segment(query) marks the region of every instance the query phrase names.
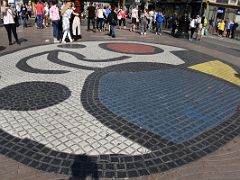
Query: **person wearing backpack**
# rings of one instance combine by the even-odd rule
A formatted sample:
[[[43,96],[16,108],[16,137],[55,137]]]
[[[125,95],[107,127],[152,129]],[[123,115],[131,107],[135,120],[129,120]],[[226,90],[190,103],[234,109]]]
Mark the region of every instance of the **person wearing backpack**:
[[[115,7],[113,5],[111,11],[111,12],[108,16],[108,20],[110,27],[110,31],[109,36],[112,36],[114,38],[116,37],[115,30],[115,26],[118,24],[117,21],[118,23],[117,19],[117,15],[115,11]]]

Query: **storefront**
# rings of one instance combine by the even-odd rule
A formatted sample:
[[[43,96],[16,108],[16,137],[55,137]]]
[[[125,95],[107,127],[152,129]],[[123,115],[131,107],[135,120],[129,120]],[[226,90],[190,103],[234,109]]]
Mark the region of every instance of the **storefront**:
[[[207,17],[208,19],[212,19],[215,25],[220,19],[228,20],[232,20],[234,19],[237,21],[235,22],[240,22],[240,19],[238,13],[240,13],[239,11],[240,7],[237,3],[237,5],[220,4],[214,3],[210,3],[208,10]]]

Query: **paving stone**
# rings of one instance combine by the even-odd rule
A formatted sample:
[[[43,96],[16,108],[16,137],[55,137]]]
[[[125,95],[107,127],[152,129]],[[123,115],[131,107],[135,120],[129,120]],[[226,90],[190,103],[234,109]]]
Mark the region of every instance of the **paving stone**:
[[[188,69],[187,66],[204,62],[206,55],[199,60],[193,59],[194,52],[189,51],[190,57],[184,49],[148,43],[142,43],[144,48],[155,49],[151,57],[147,54],[138,55],[122,54],[118,52],[111,52],[99,44],[108,42],[84,42],[80,45],[67,46],[67,50],[54,44],[38,47],[33,47],[0,57],[1,65],[1,76],[6,77],[5,81],[0,81],[0,97],[4,97],[0,104],[0,117],[1,122],[0,139],[9,142],[0,144],[4,149],[0,151],[7,156],[38,169],[51,172],[74,173],[85,165],[82,171],[89,175],[97,172],[103,177],[132,177],[149,175],[151,173],[163,172],[191,162],[215,151],[238,135],[239,112],[237,110],[239,103],[239,88],[223,80]],[[76,167],[76,171],[68,172],[71,167]],[[25,139],[20,144],[14,145],[21,139]],[[97,164],[103,168],[98,171]],[[196,58],[200,58],[201,54],[196,54]],[[92,53],[89,47],[97,53]],[[155,52],[156,49],[165,51]],[[69,163],[65,161],[72,159]],[[5,100],[6,96],[9,100]]]

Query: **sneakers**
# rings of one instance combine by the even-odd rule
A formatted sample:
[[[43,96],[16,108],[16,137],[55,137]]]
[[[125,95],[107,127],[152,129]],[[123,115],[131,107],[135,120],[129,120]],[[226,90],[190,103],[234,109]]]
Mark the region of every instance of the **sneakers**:
[[[59,42],[55,37],[53,42],[55,43],[59,43]]]
[[[145,31],[143,35],[146,36],[146,32]]]

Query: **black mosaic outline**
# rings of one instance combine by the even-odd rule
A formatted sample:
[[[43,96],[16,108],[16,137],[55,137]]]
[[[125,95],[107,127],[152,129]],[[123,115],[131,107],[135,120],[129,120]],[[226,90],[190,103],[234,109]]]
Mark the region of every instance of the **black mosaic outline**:
[[[127,42],[126,40],[126,43],[124,42],[111,42],[103,43],[99,44],[99,47],[106,50],[118,53],[126,54],[139,55],[152,55],[160,53],[163,53],[164,51],[164,50],[158,47],[146,44],[141,43]],[[107,45],[112,44],[117,44],[119,43],[132,44],[137,44],[149,46],[155,49],[154,52],[142,53],[132,53],[126,52],[116,51],[108,48]]]
[[[43,55],[48,54],[47,58],[49,61],[59,65],[77,69],[91,70],[96,71],[101,69],[103,68],[92,67],[84,66],[64,61],[58,58],[58,53],[61,52],[70,54],[77,58],[79,60],[89,62],[104,62],[119,61],[124,60],[130,58],[129,56],[122,56],[114,58],[104,59],[100,60],[92,59],[87,59],[86,57],[81,54],[74,52],[70,51],[58,50],[55,50],[51,51],[46,51],[32,55],[31,55],[20,60],[16,65],[17,68],[25,72],[40,74],[61,74],[68,73],[71,71],[61,70],[46,70],[34,68],[27,64],[27,60],[28,61],[33,58],[36,57]]]
[[[238,110],[229,120],[222,123],[216,127],[205,132],[199,136],[189,141],[177,145],[171,142],[161,140],[162,146],[148,154],[132,156],[117,154],[102,155],[96,156],[77,155],[54,151],[37,142],[26,139],[20,139],[0,130],[0,153],[18,161],[24,164],[44,171],[60,173],[84,178],[89,175],[96,179],[100,177],[114,177],[118,178],[142,176],[166,171],[170,169],[178,167],[198,159],[216,150],[240,134],[240,111]],[[105,123],[105,125],[113,129],[119,130],[121,128],[123,129],[122,136],[128,136],[129,139],[133,135],[144,140],[151,137],[152,134],[145,130],[141,129],[141,131],[132,131],[136,134],[123,134],[136,127],[129,123],[119,124],[117,128],[115,122],[119,122],[118,116],[106,113],[108,110],[100,104],[95,105],[98,99],[97,89],[98,87],[98,82],[101,76],[112,71],[128,71],[135,72],[145,70],[152,70],[162,68],[169,68],[176,67],[185,69],[185,66],[176,66],[164,65],[157,63],[125,63],[127,64],[118,65],[105,68],[101,71],[95,72],[89,76],[85,82],[81,95],[81,99],[86,110],[91,113],[99,120]],[[151,144],[156,144],[156,142],[151,141],[149,146],[154,148]],[[155,135],[156,139],[160,138]],[[215,77],[209,76],[211,78]]]
[[[71,91],[65,86],[61,84],[53,82],[33,81],[27,81],[29,82],[24,82],[16,84],[11,85],[0,89],[0,110],[9,110],[24,111],[37,110],[49,107],[60,103],[64,101],[70,97],[71,95]]]
[[[47,51],[43,52],[31,55],[21,59],[21,61],[20,59],[16,65],[17,68],[25,72],[31,73],[42,74],[62,74],[70,72],[71,71],[61,70],[45,70],[31,67],[31,66],[27,64],[28,61],[35,57],[47,54],[48,53],[52,51]]]
[[[79,44],[61,44],[56,47],[61,48],[77,49],[81,49],[87,47],[85,45]]]
[[[139,71],[136,69],[130,69],[133,67],[139,67],[138,63],[132,63],[136,65],[131,65],[131,68],[127,69],[127,63],[124,68],[119,68],[117,65],[114,71],[114,67],[110,67],[106,68],[106,71],[96,72],[90,75],[87,80],[82,91],[81,98],[82,103],[86,110],[98,119],[101,123],[117,132],[123,136],[132,140],[138,143],[147,148],[152,150],[152,153],[142,156],[152,156],[156,157],[163,156],[161,159],[161,162],[166,162],[166,164],[161,164],[160,171],[164,171],[169,169],[174,168],[200,158],[209,153],[214,151],[235,137],[240,134],[240,109],[228,120],[213,128],[203,133],[195,138],[185,142],[181,144],[177,144],[164,139],[157,135],[142,129],[131,123],[119,117],[110,111],[103,105],[101,103],[98,97],[98,86],[100,78],[104,75],[110,72],[128,71],[132,72]],[[164,65],[162,65],[166,67],[171,68],[174,66]],[[151,169],[145,168],[146,172],[150,172]],[[186,154],[189,154],[190,152],[191,156],[187,158]],[[152,63],[158,66],[160,65],[157,63]],[[163,155],[170,154],[168,157]],[[236,88],[236,86],[231,84],[232,86]],[[214,77],[210,76],[209,77],[214,79]],[[224,129],[225,126],[228,130]],[[202,74],[198,72],[194,73]],[[154,167],[150,167],[153,168],[157,171]],[[93,92],[92,94],[88,92]],[[229,130],[227,125],[229,125]],[[235,131],[231,131],[234,129]],[[221,81],[225,82],[224,80]],[[230,136],[231,138],[227,137]],[[216,141],[213,143],[211,142]],[[140,156],[133,156],[136,157]]]
[[[191,69],[189,69],[188,67],[203,63],[205,63],[211,61],[218,61],[223,62],[220,59],[212,57],[212,56],[199,52],[194,51],[190,50],[183,50],[179,51],[171,51],[171,53],[184,61],[186,63],[178,65],[178,67],[184,68],[188,68],[189,71],[190,70],[194,71],[199,72],[199,71]],[[233,64],[224,61],[223,63],[233,68],[239,74],[236,74],[237,77],[240,76],[240,71],[239,67]],[[220,80],[226,82],[224,83],[229,83],[229,82],[224,80],[220,78],[214,77]],[[191,57],[197,57],[197,59],[192,60],[194,59]],[[231,83],[230,83],[231,85],[233,84]]]

